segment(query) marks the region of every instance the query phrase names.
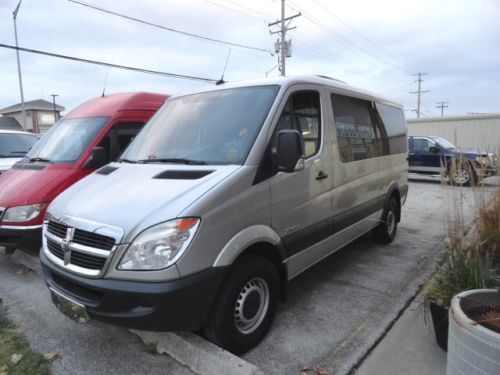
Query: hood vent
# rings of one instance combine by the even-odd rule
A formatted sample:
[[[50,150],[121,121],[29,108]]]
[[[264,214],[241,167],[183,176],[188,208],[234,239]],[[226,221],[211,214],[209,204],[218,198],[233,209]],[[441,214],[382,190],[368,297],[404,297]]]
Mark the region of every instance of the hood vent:
[[[42,170],[47,166],[44,164],[24,164],[16,163],[11,167],[12,169],[29,170]]]
[[[155,179],[165,179],[186,180],[194,180],[199,179],[208,175],[214,171],[212,170],[168,170],[160,173],[153,177]]]
[[[94,173],[98,174],[103,175],[108,175],[118,169],[117,167],[109,166],[109,165],[101,168]]]

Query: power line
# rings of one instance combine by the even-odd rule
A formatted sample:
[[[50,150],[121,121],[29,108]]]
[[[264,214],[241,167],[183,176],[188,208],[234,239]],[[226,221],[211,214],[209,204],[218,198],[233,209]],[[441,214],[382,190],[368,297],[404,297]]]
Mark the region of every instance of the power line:
[[[80,62],[109,67],[132,71],[163,76],[169,77],[173,78],[184,79],[214,83],[219,80],[194,76],[171,73],[133,67],[109,63],[93,60],[86,59],[43,51],[13,46],[0,43],[0,47],[12,49],[30,53],[38,54],[57,58]]]
[[[271,22],[267,19],[263,18],[249,14],[233,8],[223,5],[211,0],[203,0],[206,2],[213,5],[230,11],[242,15],[261,21],[263,21],[266,23]]]
[[[317,0],[312,0],[330,15],[336,19],[340,22],[346,27],[361,38],[385,54],[393,59],[404,67],[405,67],[406,64],[401,61],[396,57],[384,49],[367,37],[352,27],[328,9],[325,5],[321,3]]]
[[[237,43],[229,42],[220,40],[191,33],[167,27],[157,24],[146,21],[133,17],[129,16],[116,12],[102,8],[96,6],[91,4],[75,0],[67,0],[70,2],[86,7],[106,13],[119,17],[130,20],[138,22],[146,25],[159,28],[168,31],[180,34],[185,36],[203,40],[214,43],[227,45],[263,52],[269,53],[273,55],[272,51],[260,48]]]
[[[311,15],[311,13],[307,12],[300,8],[294,3],[290,1],[293,5],[295,11],[300,11],[308,21],[324,31],[328,35],[339,42],[345,47],[349,49],[354,52],[358,52],[359,51],[368,56],[385,64],[389,64],[402,70],[405,71],[407,70],[399,64],[388,60],[383,60],[366,49],[341,35],[330,30],[330,27]]]

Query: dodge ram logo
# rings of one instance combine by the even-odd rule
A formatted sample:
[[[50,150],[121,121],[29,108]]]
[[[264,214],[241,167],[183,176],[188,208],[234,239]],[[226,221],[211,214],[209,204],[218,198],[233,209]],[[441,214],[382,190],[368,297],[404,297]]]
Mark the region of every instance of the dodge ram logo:
[[[73,239],[75,228],[67,228],[65,237],[62,241],[60,245],[62,251],[64,255],[64,265],[68,265],[70,263],[71,257],[71,251],[70,244]]]

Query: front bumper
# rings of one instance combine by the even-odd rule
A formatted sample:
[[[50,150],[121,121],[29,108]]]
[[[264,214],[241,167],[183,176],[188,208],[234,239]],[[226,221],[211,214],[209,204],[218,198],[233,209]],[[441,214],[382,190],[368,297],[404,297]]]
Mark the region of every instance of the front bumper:
[[[3,246],[7,248],[12,248],[26,250],[32,252],[38,253],[39,250],[42,244],[42,225],[36,225],[38,226],[22,227],[17,228],[13,226],[0,226],[0,246]]]
[[[228,268],[222,267],[213,268],[177,280],[165,282],[146,282],[104,279],[89,279],[71,274],[52,265],[41,250],[40,257],[45,281],[48,287],[57,291],[84,306],[88,314],[91,318],[111,324],[130,328],[153,331],[194,330],[200,329],[206,322],[210,313],[222,280]]]

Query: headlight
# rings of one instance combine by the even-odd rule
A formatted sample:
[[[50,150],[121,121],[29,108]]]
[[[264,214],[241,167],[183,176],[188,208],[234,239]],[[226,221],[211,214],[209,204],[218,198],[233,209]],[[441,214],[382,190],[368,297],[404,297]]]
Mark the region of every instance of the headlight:
[[[175,263],[184,252],[189,245],[195,234],[200,222],[200,218],[183,218],[166,222],[152,227],[139,234],[128,248],[117,269],[124,270],[157,270],[165,268]]]
[[[29,221],[36,218],[40,213],[42,209],[43,204],[34,204],[32,205],[20,206],[8,208],[5,212],[2,218],[2,222],[24,222]]]
[[[478,162],[482,167],[487,166],[490,164],[490,159],[488,157],[484,156],[479,156],[475,158],[476,162]]]

